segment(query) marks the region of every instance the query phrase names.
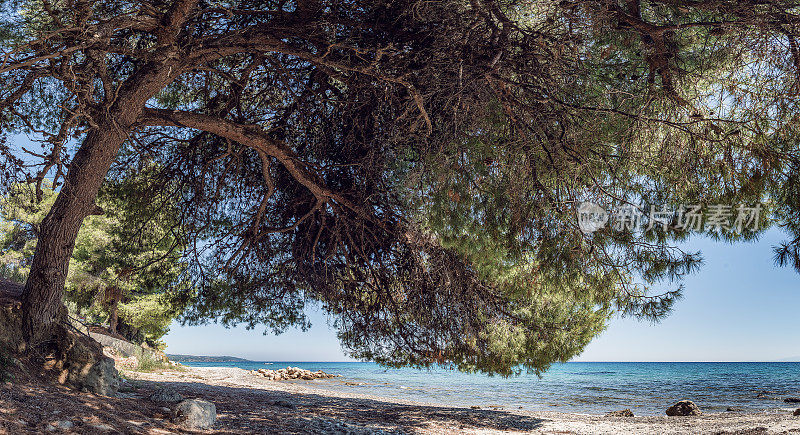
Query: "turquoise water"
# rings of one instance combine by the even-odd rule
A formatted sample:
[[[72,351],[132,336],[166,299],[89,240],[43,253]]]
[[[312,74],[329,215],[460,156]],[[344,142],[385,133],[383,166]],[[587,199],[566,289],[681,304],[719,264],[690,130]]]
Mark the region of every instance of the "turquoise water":
[[[249,370],[261,368],[275,369],[290,366],[342,375],[344,377],[329,380],[295,381],[321,389],[374,395],[394,399],[459,406],[498,406],[508,409],[543,410],[597,414],[630,407],[637,415],[663,415],[667,407],[681,399],[690,398],[706,412],[723,412],[730,406],[749,412],[763,411],[774,412],[792,410],[798,407],[782,402],[786,396],[800,397],[800,363],[608,363],[578,362],[554,365],[541,379],[534,375],[524,375],[510,378],[462,373],[441,369],[424,370],[404,369],[387,369],[372,363],[350,362],[244,362],[240,363],[184,363],[191,366],[213,366],[238,367]],[[756,397],[761,391],[767,391],[766,397]]]

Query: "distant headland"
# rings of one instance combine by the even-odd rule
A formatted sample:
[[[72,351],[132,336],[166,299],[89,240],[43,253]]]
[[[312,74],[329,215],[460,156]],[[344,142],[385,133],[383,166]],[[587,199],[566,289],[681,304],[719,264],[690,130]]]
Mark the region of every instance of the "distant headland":
[[[228,356],[199,356],[193,355],[171,354],[167,354],[167,356],[171,361],[180,362],[250,362],[250,360],[245,359],[236,357]]]

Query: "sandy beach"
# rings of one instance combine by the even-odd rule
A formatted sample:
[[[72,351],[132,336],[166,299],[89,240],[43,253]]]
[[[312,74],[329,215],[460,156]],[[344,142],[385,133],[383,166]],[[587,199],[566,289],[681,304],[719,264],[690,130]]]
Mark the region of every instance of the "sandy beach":
[[[282,382],[260,378],[243,369],[231,368],[204,368],[192,367],[183,372],[129,373],[131,385],[138,385],[142,394],[159,385],[169,385],[187,397],[203,398],[216,404],[218,412],[217,431],[221,433],[410,433],[432,434],[453,433],[487,434],[492,433],[541,433],[596,434],[629,433],[656,434],[717,433],[781,433],[800,432],[800,418],[787,414],[748,414],[736,413],[710,414],[697,417],[650,416],[626,418],[547,412],[526,412],[508,409],[481,409],[457,408],[389,400],[379,397],[324,390],[325,380]]]
[[[271,381],[239,368],[208,368],[188,367],[184,370],[173,370],[148,373],[125,372],[118,397],[106,397],[39,382],[32,378],[22,382],[0,384],[0,434],[51,433],[105,434],[110,433],[153,434],[181,433],[228,434],[505,434],[528,433],[557,434],[694,434],[698,433],[737,434],[800,433],[800,417],[786,413],[726,413],[689,417],[645,416],[628,418],[549,412],[532,412],[498,408],[476,409],[407,402],[325,389],[325,382],[341,382],[345,380]],[[171,422],[169,407],[148,399],[154,391],[165,388],[175,390],[184,397],[208,400],[216,404],[217,420],[212,430],[188,431]]]

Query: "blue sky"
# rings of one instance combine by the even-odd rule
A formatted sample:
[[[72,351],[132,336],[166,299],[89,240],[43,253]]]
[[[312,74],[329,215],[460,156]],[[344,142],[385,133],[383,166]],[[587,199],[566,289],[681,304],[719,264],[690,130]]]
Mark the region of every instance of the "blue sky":
[[[613,319],[608,329],[585,349],[575,361],[769,361],[800,357],[800,337],[798,323],[798,309],[800,305],[800,274],[789,268],[779,268],[774,265],[772,247],[786,238],[777,230],[770,230],[758,242],[730,244],[700,238],[686,244],[687,249],[703,251],[705,263],[699,272],[686,278],[684,298],[676,303],[674,312],[660,323],[652,324],[631,319]],[[227,329],[218,325],[183,327],[176,324],[165,338],[168,345],[167,352],[203,355],[229,355],[264,361],[348,361],[323,313],[315,310],[310,313],[313,325],[310,331],[291,330],[279,336],[263,335],[261,330]]]

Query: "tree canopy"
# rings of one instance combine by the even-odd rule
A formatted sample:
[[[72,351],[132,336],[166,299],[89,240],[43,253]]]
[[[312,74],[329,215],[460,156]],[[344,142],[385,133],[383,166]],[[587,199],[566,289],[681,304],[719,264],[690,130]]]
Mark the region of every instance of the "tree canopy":
[[[656,320],[666,314],[680,293],[679,279],[699,267],[700,254],[682,252],[675,243],[699,232],[727,240],[752,239],[775,218],[794,238],[775,250],[779,263],[799,266],[797,110],[800,18],[797,1],[772,1],[435,1],[46,1],[6,2],[0,104],[6,129],[43,137],[44,153],[28,153],[39,164],[29,176],[40,183],[50,176],[61,192],[46,219],[26,289],[26,324],[31,330],[52,321],[75,238],[102,184],[142,176],[149,202],[174,206],[187,241],[187,275],[198,290],[173,293],[173,303],[187,307],[188,322],[213,318],[279,329],[304,323],[303,303],[318,300],[335,318],[342,342],[354,355],[392,365],[452,365],[465,370],[509,373],[520,367],[538,371],[578,354],[615,311]],[[673,207],[665,229],[581,232],[575,213],[587,200],[608,209],[625,205]],[[680,228],[680,204],[751,206],[764,203],[758,229],[737,232],[728,227],[694,230]],[[13,143],[5,155],[18,165]]]

